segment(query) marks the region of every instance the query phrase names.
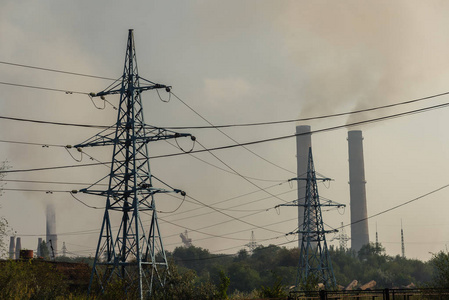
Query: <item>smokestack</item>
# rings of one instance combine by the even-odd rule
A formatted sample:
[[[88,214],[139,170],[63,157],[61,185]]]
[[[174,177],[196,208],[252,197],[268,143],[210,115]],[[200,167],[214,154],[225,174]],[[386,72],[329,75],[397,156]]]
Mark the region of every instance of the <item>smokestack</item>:
[[[16,257],[14,258],[18,259],[20,258],[21,244],[21,238],[19,237],[17,237],[16,242],[16,247],[15,251]]]
[[[349,172],[350,195],[351,227],[351,248],[356,251],[360,250],[362,246],[369,243],[369,236],[367,216],[367,207],[366,198],[364,161],[363,150],[363,142],[362,131],[358,130],[348,131]]]
[[[47,204],[46,215],[46,241],[50,256],[53,256],[53,252],[55,257],[57,256],[57,251],[58,249],[57,244],[56,225],[55,210],[53,205],[49,204],[48,206]],[[50,243],[51,240],[51,245]]]
[[[37,257],[42,257],[42,249],[41,251],[42,243],[42,238],[38,238],[37,254]]]
[[[311,146],[311,126],[307,125],[302,125],[300,126],[296,126],[296,131],[297,135],[296,139],[297,145],[297,178],[303,178],[307,177],[308,157],[309,149]],[[297,180],[298,192],[298,204],[305,204],[305,198],[306,186],[307,182],[304,180]],[[300,232],[303,226],[304,218],[304,206],[298,205],[298,228]],[[298,247],[301,248],[302,235],[301,233],[298,233]]]
[[[15,237],[13,236],[11,237],[10,238],[9,255],[9,259],[15,259]]]

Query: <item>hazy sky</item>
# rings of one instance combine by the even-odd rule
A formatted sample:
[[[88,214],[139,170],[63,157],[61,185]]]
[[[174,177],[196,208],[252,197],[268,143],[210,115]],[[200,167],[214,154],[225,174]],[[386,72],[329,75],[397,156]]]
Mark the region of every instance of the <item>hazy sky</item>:
[[[405,101],[449,91],[449,4],[445,1],[157,1],[135,1],[112,5],[107,1],[43,1],[3,1],[0,13],[0,61],[116,78],[122,74],[128,29],[133,28],[140,76],[150,80],[173,86],[173,92],[198,113],[215,125],[287,120],[349,111]],[[207,153],[150,160],[153,174],[174,187],[184,190],[192,197],[223,212],[219,213],[187,199],[175,213],[182,200],[169,197],[158,198],[160,224],[167,251],[181,245],[180,233],[187,229],[194,245],[206,248],[215,253],[235,253],[249,242],[252,230],[260,245],[277,244],[295,248],[294,237],[283,235],[296,229],[297,208],[284,207],[277,211],[272,207],[296,198],[296,186],[286,183],[296,169],[295,140],[291,138],[247,147],[271,163],[240,147],[213,152],[220,160]],[[363,131],[368,215],[373,215],[449,184],[449,146],[447,108],[357,127]],[[6,191],[0,199],[0,214],[6,217],[26,248],[36,248],[38,237],[45,237],[45,204],[55,203],[59,248],[65,240],[69,252],[81,255],[94,255],[103,211],[87,208],[64,191],[82,188],[86,186],[43,183],[7,182],[5,189],[38,189],[44,192]],[[403,222],[406,257],[426,260],[449,244],[448,188],[369,220],[370,240],[375,241],[376,223],[380,241],[390,255],[401,254],[400,227]],[[72,123],[109,125],[115,122],[116,112],[108,104],[104,110],[97,110],[86,95],[16,87],[0,84],[0,116]],[[324,212],[324,222],[334,228],[349,223],[349,205],[347,128],[313,135],[312,140],[316,171],[336,180],[329,185],[319,184],[319,195],[348,205],[347,210]],[[297,124],[311,125],[315,130],[444,103],[449,99],[445,96],[409,105],[381,110],[369,114],[346,116],[302,123],[223,129],[226,134],[241,143],[293,134]],[[0,140],[56,145],[71,145],[82,142],[99,131],[94,129],[45,125],[0,119]],[[0,64],[0,81],[79,92],[97,92],[106,88],[111,81],[42,71]],[[79,164],[61,147],[17,144],[1,142],[0,159],[7,160],[14,170],[91,163],[86,155]],[[154,126],[199,126],[209,125],[175,97],[165,104],[153,91],[143,94],[145,121]],[[9,173],[6,179],[91,183],[107,174],[108,167],[98,166],[34,172]],[[194,134],[202,145],[209,148],[235,144],[216,129],[182,130]],[[151,155],[180,152],[174,147],[164,142],[149,144]],[[111,158],[111,148],[85,149],[94,158],[108,162]],[[105,199],[77,194],[78,198],[93,206],[103,206]],[[191,146],[190,140],[179,140],[181,146],[187,149]],[[116,105],[119,97],[110,96],[107,100]],[[232,173],[228,166],[248,179]],[[80,154],[72,150],[74,157],[79,158]]]

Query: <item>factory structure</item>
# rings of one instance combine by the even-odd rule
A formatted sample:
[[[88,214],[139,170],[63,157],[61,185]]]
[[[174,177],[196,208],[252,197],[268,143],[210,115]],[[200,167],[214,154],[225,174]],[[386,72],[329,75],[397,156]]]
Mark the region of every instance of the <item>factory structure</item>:
[[[350,203],[351,237],[351,249],[357,251],[361,249],[361,247],[369,243],[369,235],[367,213],[366,188],[363,148],[363,140],[362,131],[358,130],[348,131],[348,144],[349,166]]]
[[[49,204],[46,208],[46,235],[45,244],[43,238],[39,237],[37,243],[37,250],[35,253],[35,257],[43,257],[44,253],[48,253],[50,258],[53,259],[58,255],[58,240],[56,232],[56,218],[55,209],[53,205]],[[18,259],[22,258],[21,255],[22,246],[21,243],[21,237],[12,236],[10,237],[9,252],[9,259]],[[27,251],[28,255],[31,252]],[[41,248],[45,247],[46,249]],[[33,256],[33,254],[30,255]]]
[[[297,155],[297,177],[299,178],[307,176],[308,160],[309,152],[309,148],[311,148],[311,126],[306,125],[296,126],[296,133]],[[298,192],[298,229],[302,228],[304,221],[304,211],[305,195],[307,182],[304,180],[298,180],[297,182]],[[298,233],[298,247],[301,248],[302,233]]]
[[[369,243],[369,235],[367,213],[366,186],[364,165],[363,146],[363,140],[362,131],[358,130],[352,130],[348,132],[349,179],[350,195],[350,213],[351,231],[350,235],[351,245],[351,249],[357,251],[363,246]],[[312,145],[311,136],[311,127],[308,125],[298,125],[296,129],[297,159],[297,178],[304,177],[307,171],[308,155],[309,149]],[[301,179],[298,183],[298,213],[298,228],[301,228],[304,221],[304,206],[301,206],[304,202],[306,182]],[[301,247],[302,234],[298,232],[298,237],[299,247]]]

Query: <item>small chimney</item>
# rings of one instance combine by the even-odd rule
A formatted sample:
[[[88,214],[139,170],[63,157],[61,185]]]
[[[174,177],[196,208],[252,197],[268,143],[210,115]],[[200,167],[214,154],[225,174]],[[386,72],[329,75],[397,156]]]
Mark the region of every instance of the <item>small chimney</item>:
[[[57,256],[58,252],[58,247],[56,229],[56,219],[54,206],[50,204],[51,205],[47,205],[46,216],[46,241],[49,252],[51,257]]]
[[[42,257],[42,250],[41,248],[43,239],[42,238],[38,238],[37,254],[37,257]]]
[[[17,237],[16,240],[15,258],[18,259],[20,258],[20,252],[22,248],[21,247],[21,238],[19,237]]]
[[[9,254],[9,259],[15,259],[15,237],[13,236],[10,237]]]

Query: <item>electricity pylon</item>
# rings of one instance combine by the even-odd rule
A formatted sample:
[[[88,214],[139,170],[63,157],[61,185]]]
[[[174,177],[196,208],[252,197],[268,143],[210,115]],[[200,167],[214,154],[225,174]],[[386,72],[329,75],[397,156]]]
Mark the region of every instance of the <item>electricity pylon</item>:
[[[143,78],[138,75],[136,56],[132,29],[129,29],[126,56],[123,74],[121,82],[115,83],[102,92],[90,94],[94,97],[102,97],[113,94],[120,94],[120,102],[114,131],[107,129],[84,142],[74,146],[77,148],[113,145],[113,152],[110,173],[98,182],[104,179],[110,181],[106,190],[97,190],[95,184],[79,192],[106,197],[106,205],[89,286],[89,294],[92,290],[94,281],[98,283],[102,293],[108,288],[108,284],[116,280],[121,280],[126,293],[132,297],[137,296],[141,299],[151,296],[154,284],[165,285],[165,276],[168,271],[168,265],[157,217],[155,198],[155,194],[162,193],[176,192],[185,196],[185,192],[175,189],[164,189],[153,187],[147,144],[150,142],[188,136],[195,138],[189,134],[182,134],[146,125],[144,121],[141,93],[148,90],[159,89],[165,89],[169,92],[170,86],[154,83]],[[142,214],[148,214],[150,222],[149,230],[144,227]]]
[[[401,253],[403,258],[405,258],[405,248],[404,237],[402,223],[402,218],[401,220]]]
[[[297,289],[303,288],[314,283],[323,283],[327,289],[331,289],[337,286],[326,242],[325,234],[328,233],[338,232],[338,230],[325,230],[322,216],[321,207],[328,206],[344,207],[345,205],[328,200],[321,203],[318,192],[317,181],[330,181],[330,178],[318,178],[316,177],[311,148],[309,148],[307,178],[294,178],[289,180],[306,180],[306,189],[304,201],[296,201],[292,204],[284,204],[278,206],[304,206],[304,221],[297,232],[302,234],[299,263],[298,267],[296,285]]]
[[[347,243],[350,239],[350,238],[346,233],[343,223],[342,221],[341,223],[340,230],[340,234],[333,239],[335,239],[339,241],[339,248],[342,250],[346,250],[347,248]]]

